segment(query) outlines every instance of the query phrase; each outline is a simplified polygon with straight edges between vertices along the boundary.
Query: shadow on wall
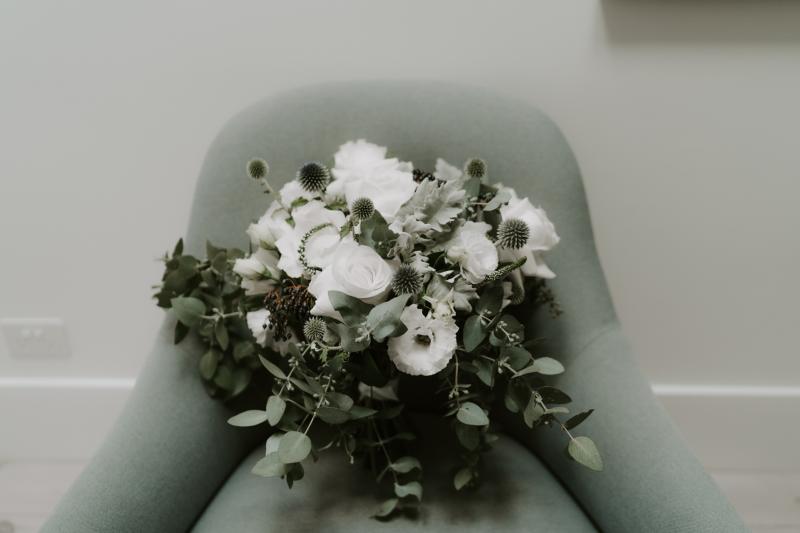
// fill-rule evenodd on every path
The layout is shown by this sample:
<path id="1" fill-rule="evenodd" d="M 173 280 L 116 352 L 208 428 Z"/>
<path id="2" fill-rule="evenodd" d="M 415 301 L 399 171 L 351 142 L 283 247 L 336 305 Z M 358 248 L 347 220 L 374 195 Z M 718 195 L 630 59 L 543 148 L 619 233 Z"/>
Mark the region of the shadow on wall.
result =
<path id="1" fill-rule="evenodd" d="M 601 10 L 608 41 L 612 45 L 643 44 L 683 44 L 714 43 L 735 45 L 745 43 L 800 43 L 800 2 L 793 0 L 601 0 Z"/>

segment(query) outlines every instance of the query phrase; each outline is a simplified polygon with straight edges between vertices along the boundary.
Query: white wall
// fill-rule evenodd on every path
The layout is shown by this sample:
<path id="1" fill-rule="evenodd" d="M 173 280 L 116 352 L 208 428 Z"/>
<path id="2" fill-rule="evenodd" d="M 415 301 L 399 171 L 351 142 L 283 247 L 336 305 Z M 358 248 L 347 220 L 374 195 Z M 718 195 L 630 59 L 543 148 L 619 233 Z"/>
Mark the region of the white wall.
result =
<path id="1" fill-rule="evenodd" d="M 462 1 L 346 2 L 29 2 L 6 0 L 0 10 L 0 317 L 57 316 L 67 320 L 73 356 L 60 362 L 11 360 L 0 342 L 0 376 L 135 376 L 161 315 L 149 298 L 149 285 L 159 279 L 160 265 L 154 261 L 184 230 L 193 184 L 206 148 L 224 121 L 243 106 L 282 89 L 319 81 L 376 78 L 427 78 L 469 82 L 532 102 L 552 114 L 569 138 L 585 173 L 601 255 L 622 319 L 649 377 L 656 383 L 689 384 L 800 385 L 800 362 L 797 345 L 800 257 L 800 136 L 800 3 L 774 0 L 587 0 L 466 3 Z"/>

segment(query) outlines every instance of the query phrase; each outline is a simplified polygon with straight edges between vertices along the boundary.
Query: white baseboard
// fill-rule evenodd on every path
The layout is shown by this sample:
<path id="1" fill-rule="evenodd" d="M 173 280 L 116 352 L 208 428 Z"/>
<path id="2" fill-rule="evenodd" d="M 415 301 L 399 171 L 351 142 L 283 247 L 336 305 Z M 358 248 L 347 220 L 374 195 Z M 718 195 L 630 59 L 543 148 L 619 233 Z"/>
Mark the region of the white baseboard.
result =
<path id="1" fill-rule="evenodd" d="M 771 387 L 683 385 L 654 385 L 654 390 L 701 461 L 709 470 L 800 471 L 800 423 L 800 387 Z M 121 410 L 134 382 L 130 379 L 104 378 L 0 378 L 0 461 L 21 460 L 86 460 L 99 445 Z"/>

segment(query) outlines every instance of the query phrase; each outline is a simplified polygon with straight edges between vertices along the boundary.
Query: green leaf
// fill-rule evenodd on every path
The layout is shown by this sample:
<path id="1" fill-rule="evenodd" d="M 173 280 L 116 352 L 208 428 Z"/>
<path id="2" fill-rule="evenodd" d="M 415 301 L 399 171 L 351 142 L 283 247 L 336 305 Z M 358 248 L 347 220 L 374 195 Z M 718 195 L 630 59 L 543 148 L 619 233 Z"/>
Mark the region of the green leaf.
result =
<path id="1" fill-rule="evenodd" d="M 234 361 L 239 362 L 251 356 L 255 351 L 254 345 L 248 341 L 243 341 L 235 344 L 233 352 Z"/>
<path id="2" fill-rule="evenodd" d="M 487 286 L 484 290 L 481 291 L 480 297 L 476 305 L 476 312 L 479 314 L 485 314 L 490 316 L 494 316 L 501 310 L 504 293 L 502 286 L 496 285 Z"/>
<path id="3" fill-rule="evenodd" d="M 186 336 L 190 330 L 186 325 L 179 321 L 177 321 L 175 325 L 174 336 L 174 344 L 179 344 Z"/>
<path id="4" fill-rule="evenodd" d="M 328 295 L 333 308 L 341 314 L 344 323 L 352 327 L 358 327 L 364 324 L 367 316 L 372 307 L 358 299 L 339 291 L 329 291 Z"/>
<path id="5" fill-rule="evenodd" d="M 352 353 L 361 352 L 370 345 L 370 339 L 368 335 L 364 335 L 362 339 L 357 340 L 360 336 L 358 327 L 351 327 L 346 324 L 340 323 L 334 323 L 330 326 L 337 334 L 340 340 L 340 344 L 343 350 Z"/>
<path id="6" fill-rule="evenodd" d="M 476 359 L 474 363 L 478 370 L 476 374 L 479 379 L 486 385 L 489 387 L 492 387 L 494 383 L 494 363 L 485 359 Z"/>
<path id="7" fill-rule="evenodd" d="M 420 501 L 422 497 L 422 487 L 420 483 L 416 481 L 413 481 L 403 485 L 398 483 L 394 483 L 394 490 L 396 495 L 400 498 L 402 498 L 410 496 L 415 498 Z"/>
<path id="8" fill-rule="evenodd" d="M 475 426 L 485 426 L 489 424 L 489 419 L 483 409 L 473 402 L 465 402 L 460 407 L 456 415 L 457 419 L 464 424 Z"/>
<path id="9" fill-rule="evenodd" d="M 399 498 L 392 498 L 386 500 L 382 502 L 373 516 L 373 517 L 378 518 L 385 518 L 389 516 L 397 507 L 399 502 Z"/>
<path id="10" fill-rule="evenodd" d="M 546 412 L 539 402 L 537 402 L 534 395 L 532 395 L 523 413 L 523 418 L 526 425 L 532 428 L 534 423 L 540 419 Z"/>
<path id="11" fill-rule="evenodd" d="M 351 419 L 355 420 L 372 416 L 378 413 L 378 411 L 374 409 L 358 405 L 354 405 L 349 411 Z"/>
<path id="12" fill-rule="evenodd" d="M 507 357 L 509 365 L 513 368 L 518 371 L 523 368 L 531 362 L 532 358 L 531 354 L 526 349 L 519 346 L 509 346 L 502 349 L 502 356 Z"/>
<path id="13" fill-rule="evenodd" d="M 422 466 L 417 458 L 409 456 L 404 456 L 391 463 L 389 466 L 392 470 L 398 473 L 407 473 L 415 469 L 421 470 Z"/>
<path id="14" fill-rule="evenodd" d="M 171 304 L 176 317 L 183 324 L 191 328 L 198 325 L 206 311 L 206 307 L 202 300 L 192 297 L 187 297 L 179 296 L 171 300 Z"/>
<path id="15" fill-rule="evenodd" d="M 223 320 L 219 320 L 215 326 L 215 336 L 222 350 L 227 350 L 229 343 L 229 337 L 227 329 Z"/>
<path id="16" fill-rule="evenodd" d="M 395 233 L 390 230 L 387 223 L 383 217 L 379 212 L 375 211 L 369 219 L 361 222 L 360 227 L 361 232 L 358 238 L 359 243 L 371 247 L 382 257 L 386 257 L 393 244 L 397 237 Z"/>
<path id="17" fill-rule="evenodd" d="M 277 477 L 285 475 L 287 469 L 286 465 L 282 463 L 277 452 L 273 452 L 268 454 L 257 462 L 252 469 L 251 472 L 257 475 L 265 477 Z"/>
<path id="18" fill-rule="evenodd" d="M 182 255 L 184 247 L 184 243 L 182 238 L 180 238 L 176 244 L 173 250 L 172 255 L 173 257 Z"/>
<path id="19" fill-rule="evenodd" d="M 262 364 L 271 374 L 277 378 L 285 380 L 287 378 L 283 371 L 276 365 L 264 357 L 262 356 L 258 356 Z"/>
<path id="20" fill-rule="evenodd" d="M 318 408 L 318 417 L 325 422 L 332 425 L 342 424 L 350 420 L 350 415 L 345 411 L 334 407 L 326 406 Z"/>
<path id="21" fill-rule="evenodd" d="M 372 333 L 373 338 L 378 342 L 382 342 L 388 337 L 392 337 L 402 335 L 407 329 L 400 319 L 401 314 L 411 294 L 403 294 L 383 303 L 379 304 L 369 311 L 367 318 L 367 327 Z"/>
<path id="22" fill-rule="evenodd" d="M 549 386 L 542 386 L 537 389 L 537 392 L 541 395 L 543 400 L 545 403 L 562 404 L 570 403 L 572 400 L 568 395 L 559 389 Z"/>
<path id="23" fill-rule="evenodd" d="M 286 404 L 283 399 L 276 395 L 273 395 L 268 398 L 265 411 L 267 416 L 267 420 L 271 426 L 276 426 L 282 418 L 286 408 Z"/>
<path id="24" fill-rule="evenodd" d="M 204 379 L 209 380 L 214 376 L 218 365 L 218 353 L 214 349 L 210 349 L 202 356 L 199 362 L 199 367 L 201 375 Z"/>
<path id="25" fill-rule="evenodd" d="M 255 426 L 267 421 L 268 415 L 266 411 L 258 410 L 248 410 L 231 417 L 228 421 L 229 424 L 239 427 L 248 427 Z"/>
<path id="26" fill-rule="evenodd" d="M 469 316 L 465 323 L 463 337 L 464 348 L 467 352 L 471 352 L 477 348 L 483 341 L 488 333 L 488 329 L 484 326 L 480 317 L 476 315 Z"/>
<path id="27" fill-rule="evenodd" d="M 533 366 L 534 366 L 536 372 L 543 375 L 557 375 L 563 373 L 565 370 L 564 366 L 557 360 L 549 357 L 540 357 L 535 359 Z"/>
<path id="28" fill-rule="evenodd" d="M 353 399 L 349 396 L 345 394 L 337 392 L 329 392 L 326 397 L 333 402 L 338 408 L 345 411 L 349 411 L 353 407 L 354 403 Z"/>
<path id="29" fill-rule="evenodd" d="M 592 414 L 594 410 L 590 409 L 591 410 L 584 411 L 575 415 L 566 421 L 564 424 L 567 430 L 572 429 L 580 424 L 585 420 Z"/>
<path id="30" fill-rule="evenodd" d="M 461 490 L 470 483 L 473 477 L 472 469 L 466 467 L 459 470 L 455 475 L 453 480 L 454 488 L 457 490 Z"/>
<path id="31" fill-rule="evenodd" d="M 483 210 L 486 211 L 492 211 L 498 208 L 503 204 L 507 202 L 511 199 L 511 195 L 509 190 L 504 188 L 499 191 L 486 205 Z"/>
<path id="32" fill-rule="evenodd" d="M 570 456 L 577 462 L 595 471 L 603 471 L 603 463 L 600 453 L 595 444 L 589 437 L 583 436 L 579 436 L 570 440 L 567 450 Z"/>
<path id="33" fill-rule="evenodd" d="M 279 444 L 278 453 L 281 461 L 286 464 L 291 463 L 297 463 L 302 461 L 309 455 L 312 446 L 310 438 L 306 435 L 297 431 L 290 431 L 282 436 Z"/>

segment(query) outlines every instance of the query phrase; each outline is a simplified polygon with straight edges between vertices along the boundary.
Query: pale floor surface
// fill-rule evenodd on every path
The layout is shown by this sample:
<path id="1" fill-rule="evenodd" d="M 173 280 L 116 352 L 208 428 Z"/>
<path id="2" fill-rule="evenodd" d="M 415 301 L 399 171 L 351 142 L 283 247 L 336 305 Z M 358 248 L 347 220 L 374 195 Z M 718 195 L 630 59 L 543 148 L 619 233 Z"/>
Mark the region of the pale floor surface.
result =
<path id="1" fill-rule="evenodd" d="M 58 463 L 24 462 L 0 464 L 0 533 L 32 533 L 38 530 L 65 490 L 78 475 L 83 465 L 79 463 L 63 462 Z M 726 471 L 713 473 L 715 478 L 755 533 L 800 533 L 800 472 L 790 473 L 756 473 Z"/>

